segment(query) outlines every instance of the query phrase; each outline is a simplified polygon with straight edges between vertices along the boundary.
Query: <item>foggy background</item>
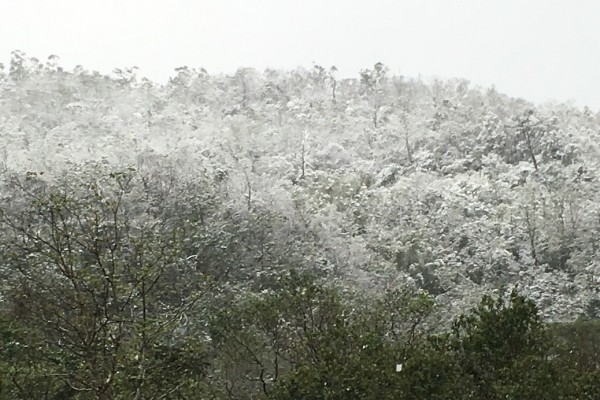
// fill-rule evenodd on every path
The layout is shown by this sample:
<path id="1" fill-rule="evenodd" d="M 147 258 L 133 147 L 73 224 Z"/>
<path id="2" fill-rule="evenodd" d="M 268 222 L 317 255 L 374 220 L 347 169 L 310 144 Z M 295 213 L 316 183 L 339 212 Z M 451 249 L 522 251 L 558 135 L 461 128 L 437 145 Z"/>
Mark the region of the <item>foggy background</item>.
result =
<path id="1" fill-rule="evenodd" d="M 459 1 L 437 0 L 381 0 L 359 1 L 306 0 L 298 1 L 276 0 L 107 0 L 0 1 L 0 61 L 8 65 L 11 50 L 22 50 L 29 56 L 44 60 L 51 54 L 59 55 L 62 67 L 71 68 L 79 64 L 88 69 L 108 73 L 117 68 L 136 66 L 140 68 L 140 75 L 164 83 L 178 66 L 203 67 L 211 74 L 220 72 L 231 73 L 239 67 L 280 68 L 310 67 L 315 63 L 326 67 L 337 66 L 341 77 L 357 77 L 360 70 L 382 61 L 394 73 L 412 77 L 461 77 L 484 87 L 494 85 L 499 91 L 536 102 L 552 100 L 570 101 L 579 106 L 587 105 L 595 111 L 600 110 L 600 2 L 592 0 L 561 1 L 553 0 L 469 0 Z"/>

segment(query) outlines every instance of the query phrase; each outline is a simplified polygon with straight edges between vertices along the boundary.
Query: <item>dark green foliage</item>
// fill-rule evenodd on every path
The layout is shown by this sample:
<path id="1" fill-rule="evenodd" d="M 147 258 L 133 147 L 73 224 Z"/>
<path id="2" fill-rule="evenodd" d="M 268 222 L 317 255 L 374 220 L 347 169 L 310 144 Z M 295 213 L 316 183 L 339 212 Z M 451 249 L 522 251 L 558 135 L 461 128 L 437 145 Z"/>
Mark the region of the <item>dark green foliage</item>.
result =
<path id="1" fill-rule="evenodd" d="M 484 296 L 480 304 L 470 314 L 461 316 L 455 321 L 452 332 L 452 340 L 457 352 L 465 382 L 471 382 L 470 391 L 475 398 L 496 399 L 514 398 L 519 399 L 531 398 L 550 399 L 557 398 L 555 389 L 557 372 L 546 360 L 550 343 L 545 327 L 539 317 L 534 303 L 513 290 L 508 296 L 501 295 L 496 298 Z"/>
<path id="2" fill-rule="evenodd" d="M 600 398 L 600 353 L 600 319 L 593 319 L 581 318 L 572 323 L 551 324 L 549 328 L 553 338 L 551 353 L 553 357 L 552 362 L 560 371 L 560 379 L 562 388 L 573 398 L 582 399 L 595 399 Z"/>
<path id="3" fill-rule="evenodd" d="M 374 304 L 365 308 L 351 302 L 346 305 L 340 304 L 341 298 L 329 303 L 328 309 L 338 313 L 329 315 L 329 323 L 309 330 L 305 339 L 308 351 L 296 359 L 290 374 L 279 382 L 269 397 L 275 399 L 395 399 L 400 394 L 410 396 L 421 389 L 411 387 L 405 376 L 412 373 L 424 375 L 435 373 L 419 360 L 426 357 L 421 346 L 425 336 L 423 324 L 431 310 L 432 302 L 427 296 L 416 296 L 398 292 L 391 292 Z M 432 395 L 437 390 L 442 391 L 443 383 L 438 383 L 435 389 L 423 389 Z M 396 364 L 406 362 L 405 372 L 396 372 Z M 301 291 L 308 294 L 315 289 L 314 282 L 312 288 L 305 288 Z M 433 369 L 442 368 L 434 364 Z M 318 310 L 324 309 L 319 305 Z"/>

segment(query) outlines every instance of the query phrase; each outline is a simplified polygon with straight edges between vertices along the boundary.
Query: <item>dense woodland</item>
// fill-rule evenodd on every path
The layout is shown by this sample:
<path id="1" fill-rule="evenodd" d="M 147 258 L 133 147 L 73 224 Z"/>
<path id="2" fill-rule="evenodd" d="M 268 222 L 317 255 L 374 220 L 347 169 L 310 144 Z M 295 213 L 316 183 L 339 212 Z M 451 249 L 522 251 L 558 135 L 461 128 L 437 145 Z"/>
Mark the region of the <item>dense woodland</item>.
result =
<path id="1" fill-rule="evenodd" d="M 379 62 L 353 79 L 337 78 L 336 67 L 262 71 L 242 67 L 230 76 L 182 66 L 165 85 L 138 76 L 136 68 L 118 69 L 108 76 L 79 67 L 65 71 L 55 55 L 41 61 L 15 50 L 9 65 L 0 67 L 0 399 L 599 399 L 600 363 L 600 113 L 563 104 L 535 105 L 459 79 L 425 81 L 394 74 Z"/>

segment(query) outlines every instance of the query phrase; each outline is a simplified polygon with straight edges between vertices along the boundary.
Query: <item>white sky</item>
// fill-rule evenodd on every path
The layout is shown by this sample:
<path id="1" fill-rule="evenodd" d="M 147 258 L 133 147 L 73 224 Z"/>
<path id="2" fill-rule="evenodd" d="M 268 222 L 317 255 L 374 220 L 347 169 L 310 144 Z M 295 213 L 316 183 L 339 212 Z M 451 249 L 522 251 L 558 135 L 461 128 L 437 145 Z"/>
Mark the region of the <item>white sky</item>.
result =
<path id="1" fill-rule="evenodd" d="M 394 72 L 410 76 L 464 77 L 475 84 L 486 86 L 495 85 L 500 92 L 538 102 L 554 99 L 589 106 L 595 111 L 600 110 L 600 0 L 250 0 L 0 0 L 0 59 L 7 64 L 12 50 L 18 49 L 42 60 L 51 54 L 59 55 L 63 66 L 71 68 L 79 63 L 89 69 L 107 73 L 118 67 L 139 66 L 142 74 L 156 81 L 165 81 L 178 66 L 205 67 L 210 73 L 231 72 L 241 66 L 287 68 L 299 66 L 311 67 L 313 62 L 328 67 L 335 64 L 343 76 L 358 76 L 358 71 L 381 61 Z"/>

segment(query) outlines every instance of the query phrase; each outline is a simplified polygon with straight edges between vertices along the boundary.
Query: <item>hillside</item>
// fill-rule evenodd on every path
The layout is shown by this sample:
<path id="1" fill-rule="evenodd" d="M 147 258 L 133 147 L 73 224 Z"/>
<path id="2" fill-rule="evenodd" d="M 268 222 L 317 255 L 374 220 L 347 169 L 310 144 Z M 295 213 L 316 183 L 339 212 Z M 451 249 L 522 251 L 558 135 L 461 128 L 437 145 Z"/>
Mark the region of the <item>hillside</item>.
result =
<path id="1" fill-rule="evenodd" d="M 331 399 L 429 398 L 433 399 L 592 398 L 597 395 L 597 320 L 600 316 L 600 181 L 600 114 L 562 104 L 536 105 L 458 80 L 426 82 L 393 74 L 380 62 L 353 79 L 337 79 L 335 66 L 285 71 L 241 68 L 233 75 L 212 75 L 203 69 L 180 68 L 164 86 L 136 76 L 136 69 L 115 70 L 109 77 L 80 67 L 66 72 L 54 56 L 43 62 L 17 51 L 0 77 L 0 398 L 116 399 L 121 398 L 240 398 L 293 399 L 328 394 Z"/>
<path id="2" fill-rule="evenodd" d="M 135 69 L 117 70 L 109 77 L 80 68 L 65 72 L 52 57 L 45 63 L 15 51 L 10 67 L 0 75 L 1 159 L 4 175 L 29 171 L 58 176 L 91 161 L 114 168 L 132 167 L 151 178 L 181 183 L 202 178 L 220 204 L 220 210 L 259 219 L 267 212 L 279 219 L 274 236 L 289 243 L 313 241 L 300 258 L 319 265 L 349 284 L 371 289 L 408 285 L 425 289 L 444 304 L 470 303 L 491 289 L 514 284 L 538 302 L 546 318 L 560 320 L 591 311 L 598 300 L 600 215 L 597 174 L 599 158 L 600 115 L 561 104 L 540 106 L 505 96 L 491 89 L 472 88 L 466 80 L 424 82 L 391 74 L 382 63 L 362 71 L 357 79 L 336 80 L 334 67 L 261 72 L 241 67 L 234 76 L 211 75 L 202 69 L 179 68 L 169 83 L 163 87 L 136 76 Z"/>

